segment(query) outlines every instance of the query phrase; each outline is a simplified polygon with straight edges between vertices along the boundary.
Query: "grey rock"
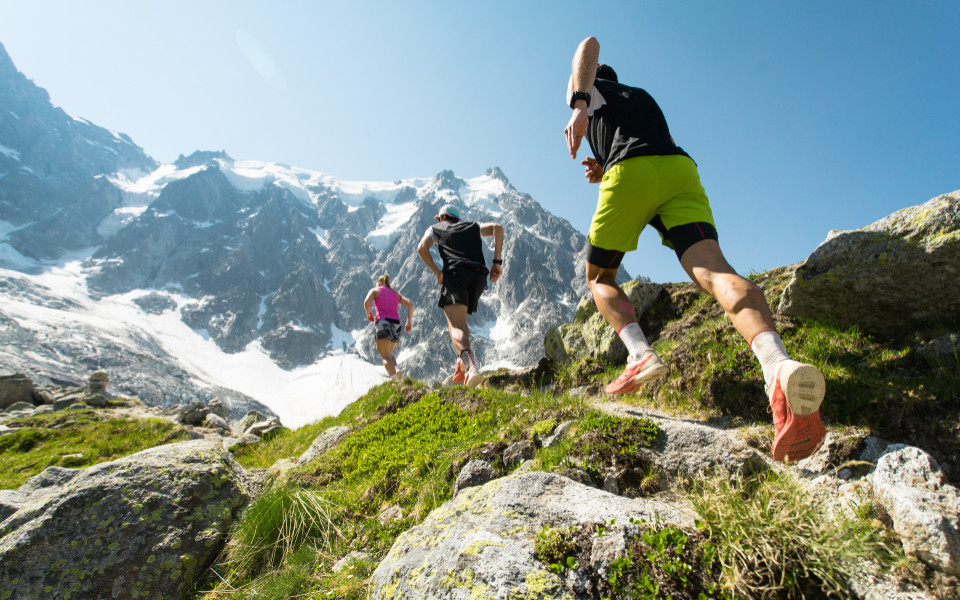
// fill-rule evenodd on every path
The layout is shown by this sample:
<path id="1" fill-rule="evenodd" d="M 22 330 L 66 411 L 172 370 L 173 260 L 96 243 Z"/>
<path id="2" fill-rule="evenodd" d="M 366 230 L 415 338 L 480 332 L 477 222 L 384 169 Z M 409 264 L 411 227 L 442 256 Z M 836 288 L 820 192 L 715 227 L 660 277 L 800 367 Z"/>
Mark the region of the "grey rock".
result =
<path id="1" fill-rule="evenodd" d="M 535 451 L 533 444 L 529 441 L 523 440 L 510 445 L 504 450 L 503 457 L 504 466 L 510 471 L 525 461 L 530 460 L 534 457 Z"/>
<path id="2" fill-rule="evenodd" d="M 370 561 L 372 557 L 369 553 L 357 551 L 353 551 L 336 562 L 331 570 L 335 573 L 338 573 L 349 567 L 353 562 L 365 562 Z"/>
<path id="3" fill-rule="evenodd" d="M 175 419 L 178 422 L 189 425 L 197 426 L 202 425 L 209 411 L 205 404 L 197 402 L 179 406 Z"/>
<path id="4" fill-rule="evenodd" d="M 109 376 L 105 371 L 99 370 L 91 374 L 87 387 L 90 394 L 102 394 L 106 392 L 106 389 L 109 384 Z"/>
<path id="5" fill-rule="evenodd" d="M 661 431 L 651 448 L 639 448 L 639 454 L 654 464 L 663 472 L 672 476 L 693 479 L 710 470 L 721 470 L 734 475 L 748 475 L 766 471 L 769 467 L 762 454 L 749 446 L 740 438 L 728 431 L 698 422 L 648 416 L 641 413 L 635 416 L 644 416 L 657 423 Z"/>
<path id="6" fill-rule="evenodd" d="M 209 412 L 226 420 L 230 418 L 230 411 L 228 407 L 221 398 L 217 397 L 210 400 L 207 404 L 207 408 Z"/>
<path id="7" fill-rule="evenodd" d="M 602 483 L 603 490 L 611 494 L 616 495 L 620 495 L 620 486 L 617 477 L 612 473 L 610 474 L 606 474 Z"/>
<path id="8" fill-rule="evenodd" d="M 878 461 L 872 480 L 875 496 L 892 519 L 894 529 L 900 538 L 906 553 L 949 575 L 960 576 L 960 490 L 948 483 L 935 460 L 920 449 L 900 444 L 888 446 L 887 451 Z"/>
<path id="9" fill-rule="evenodd" d="M 628 527 L 631 519 L 688 527 L 694 526 L 691 517 L 659 501 L 617 497 L 554 474 L 531 472 L 497 479 L 483 486 L 466 489 L 430 513 L 422 523 L 401 534 L 372 576 L 372 599 L 439 600 L 466 599 L 480 590 L 488 598 L 578 598 L 571 586 L 582 587 L 584 582 L 562 578 L 534 558 L 535 536 L 546 527 L 560 529 L 592 523 L 617 521 L 609 530 Z M 597 549 L 597 561 L 610 560 L 616 549 L 605 552 Z"/>
<path id="10" fill-rule="evenodd" d="M 543 438 L 541 442 L 543 448 L 548 448 L 552 447 L 564 439 L 566 434 L 570 431 L 570 427 L 574 421 L 566 421 L 561 423 L 548 435 Z"/>
<path id="11" fill-rule="evenodd" d="M 60 411 L 65 410 L 79 401 L 79 398 L 69 397 L 68 398 L 60 399 L 55 401 L 52 406 L 54 411 Z"/>
<path id="12" fill-rule="evenodd" d="M 224 418 L 211 412 L 205 416 L 202 426 L 224 432 L 230 432 L 230 425 Z"/>
<path id="13" fill-rule="evenodd" d="M 46 469 L 39 474 L 27 480 L 16 490 L 0 490 L 0 523 L 19 510 L 32 504 L 40 502 L 45 498 L 58 492 L 60 487 L 69 481 L 80 472 L 79 470 L 53 466 Z"/>
<path id="14" fill-rule="evenodd" d="M 386 525 L 392 521 L 398 521 L 402 519 L 403 515 L 401 507 L 395 504 L 383 510 L 378 516 L 378 519 L 382 525 Z"/>
<path id="15" fill-rule="evenodd" d="M 473 459 L 468 462 L 461 470 L 455 482 L 454 491 L 455 496 L 460 491 L 464 489 L 477 486 L 482 485 L 496 478 L 498 474 L 491 464 L 485 460 Z"/>
<path id="16" fill-rule="evenodd" d="M 298 466 L 307 464 L 334 447 L 351 431 L 349 427 L 343 426 L 334 426 L 325 430 L 312 442 L 310 447 L 295 461 Z"/>
<path id="17" fill-rule="evenodd" d="M 582 469 L 573 467 L 564 467 L 559 474 L 570 479 L 586 486 L 595 487 L 595 483 L 593 482 L 592 478 L 587 472 Z"/>
<path id="18" fill-rule="evenodd" d="M 32 411 L 36 408 L 32 403 L 20 401 L 18 401 L 6 407 L 3 412 L 10 414 L 17 412 L 24 411 Z"/>
<path id="19" fill-rule="evenodd" d="M 18 373 L 16 374 L 0 376 L 0 410 L 4 409 L 12 405 L 20 402 L 32 405 L 34 404 L 33 398 L 34 386 L 33 382 L 23 374 Z"/>
<path id="20" fill-rule="evenodd" d="M 560 363 L 574 361 L 586 358 L 598 359 L 613 363 L 626 361 L 627 350 L 617 334 L 606 322 L 597 309 L 592 296 L 586 296 L 580 302 L 572 322 L 557 326 L 548 330 L 544 339 L 544 353 L 547 358 Z M 637 318 L 641 316 L 656 302 L 663 290 L 663 286 L 639 277 L 638 279 L 622 283 L 622 288 L 634 305 Z"/>
<path id="21" fill-rule="evenodd" d="M 875 436 L 867 436 L 863 441 L 863 447 L 859 459 L 866 462 L 876 463 L 885 452 L 890 443 L 887 441 Z"/>
<path id="22" fill-rule="evenodd" d="M 253 424 L 244 431 L 244 435 L 253 435 L 261 437 L 268 434 L 283 428 L 283 426 L 277 418 L 273 417 L 265 421 L 261 421 Z"/>
<path id="23" fill-rule="evenodd" d="M 252 425 L 259 422 L 267 421 L 269 417 L 254 409 L 243 416 L 236 425 L 235 430 L 241 433 L 245 432 Z"/>
<path id="24" fill-rule="evenodd" d="M 92 598 L 186 598 L 192 595 L 204 569 L 218 554 L 238 510 L 246 500 L 245 471 L 215 443 L 196 441 L 161 446 L 114 461 L 102 463 L 73 474 L 69 481 L 11 515 L 0 526 L 0 593 L 25 598 L 77 597 Z"/>
<path id="25" fill-rule="evenodd" d="M 827 239 L 797 268 L 793 278 L 784 290 L 779 310 L 788 316 L 833 320 L 847 326 L 857 326 L 874 335 L 901 337 L 927 327 L 960 324 L 960 296 L 952 285 L 942 284 L 960 277 L 960 192 L 953 192 L 933 199 L 921 205 L 902 209 L 866 227 L 853 231 L 831 232 Z"/>
<path id="26" fill-rule="evenodd" d="M 88 406 L 99 408 L 104 407 L 108 405 L 108 399 L 102 394 L 96 393 L 98 394 L 87 394 L 83 396 L 83 402 Z"/>

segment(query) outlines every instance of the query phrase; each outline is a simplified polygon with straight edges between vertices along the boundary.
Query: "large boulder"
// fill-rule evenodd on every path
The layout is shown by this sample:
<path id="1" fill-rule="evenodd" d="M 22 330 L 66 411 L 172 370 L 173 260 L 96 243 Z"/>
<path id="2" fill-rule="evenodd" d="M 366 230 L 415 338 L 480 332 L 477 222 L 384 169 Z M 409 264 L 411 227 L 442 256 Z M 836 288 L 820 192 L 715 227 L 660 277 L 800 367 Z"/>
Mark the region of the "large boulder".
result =
<path id="1" fill-rule="evenodd" d="M 928 326 L 960 325 L 960 295 L 952 283 L 960 274 L 960 191 L 940 196 L 921 205 L 903 209 L 861 229 L 850 231 L 832 231 L 827 238 L 797 269 L 781 298 L 780 311 L 787 316 L 835 321 L 846 326 L 857 326 L 874 335 L 901 337 Z"/>
<path id="2" fill-rule="evenodd" d="M 569 362 L 589 358 L 598 359 L 613 363 L 623 363 L 627 357 L 627 350 L 614 329 L 606 321 L 597 309 L 592 297 L 588 296 L 580 301 L 573 322 L 548 329 L 544 342 L 544 352 L 546 357 L 557 362 Z M 621 285 L 634 307 L 638 319 L 657 301 L 664 286 L 637 278 Z"/>
<path id="3" fill-rule="evenodd" d="M 115 461 L 103 463 L 70 474 L 64 468 L 27 482 L 18 510 L 0 524 L 0 598 L 141 598 L 154 600 L 190 598 L 201 573 L 218 556 L 237 510 L 247 501 L 246 471 L 216 444 L 200 440 L 156 447 Z"/>
<path id="4" fill-rule="evenodd" d="M 19 374 L 5 375 L 0 376 L 0 411 L 18 402 L 25 402 L 30 404 L 34 404 L 34 385 L 32 381 L 24 375 Z"/>
<path id="5" fill-rule="evenodd" d="M 906 553 L 949 575 L 960 576 L 960 490 L 950 485 L 934 458 L 917 448 L 900 444 L 888 446 L 885 454 L 879 459 L 872 478 L 875 496 L 892 519 L 894 529 L 900 537 Z"/>
<path id="6" fill-rule="evenodd" d="M 585 582 L 553 573 L 547 565 L 535 559 L 535 538 L 547 527 L 560 530 L 596 523 L 608 524 L 606 535 L 592 540 L 596 547 L 591 554 L 599 564 L 611 561 L 626 548 L 622 528 L 635 527 L 641 522 L 694 526 L 690 516 L 660 501 L 625 498 L 583 485 L 561 476 L 542 472 L 530 472 L 501 478 L 480 487 L 467 488 L 429 514 L 423 523 L 401 534 L 372 576 L 372 597 L 376 599 L 445 600 L 474 598 L 523 598 L 536 599 L 586 597 Z M 602 571 L 602 564 L 592 566 Z"/>

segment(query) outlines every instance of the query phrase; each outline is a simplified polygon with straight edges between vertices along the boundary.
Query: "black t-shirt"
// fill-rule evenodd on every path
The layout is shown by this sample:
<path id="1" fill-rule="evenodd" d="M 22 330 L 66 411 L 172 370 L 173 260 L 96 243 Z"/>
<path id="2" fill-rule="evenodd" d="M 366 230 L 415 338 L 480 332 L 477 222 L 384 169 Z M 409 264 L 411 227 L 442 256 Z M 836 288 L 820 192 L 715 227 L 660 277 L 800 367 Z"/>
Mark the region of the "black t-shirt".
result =
<path id="1" fill-rule="evenodd" d="M 443 263 L 443 271 L 450 270 L 459 267 L 463 267 L 478 271 L 486 271 L 485 262 L 482 246 L 482 238 L 479 223 L 467 221 L 452 222 L 448 221 L 442 221 L 432 227 L 438 250 Z"/>
<path id="2" fill-rule="evenodd" d="M 604 105 L 594 109 L 589 118 L 586 137 L 595 156 L 605 171 L 618 162 L 638 156 L 663 155 L 689 155 L 673 143 L 664 115 L 653 97 L 643 89 L 623 85 L 609 80 L 597 79 L 594 85 L 604 100 Z"/>

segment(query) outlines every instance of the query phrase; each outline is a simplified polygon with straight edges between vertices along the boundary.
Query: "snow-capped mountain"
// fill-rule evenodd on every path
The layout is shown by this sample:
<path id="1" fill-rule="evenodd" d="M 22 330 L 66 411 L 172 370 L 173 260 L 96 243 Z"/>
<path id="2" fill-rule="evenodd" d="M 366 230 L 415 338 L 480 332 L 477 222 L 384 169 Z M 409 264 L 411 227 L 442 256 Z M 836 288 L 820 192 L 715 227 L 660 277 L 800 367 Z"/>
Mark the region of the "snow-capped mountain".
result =
<path id="1" fill-rule="evenodd" d="M 48 95 L 18 72 L 0 45 L 0 337 L 0 370 L 24 372 L 41 381 L 106 368 L 115 389 L 157 405 L 219 396 L 238 411 L 263 403 L 291 427 L 336 412 L 385 376 L 361 302 L 379 274 L 389 273 L 395 288 L 415 303 L 414 330 L 402 337 L 397 353 L 403 372 L 432 381 L 449 375 L 455 361 L 433 276 L 416 254 L 417 244 L 442 204 L 455 203 L 467 220 L 501 222 L 505 228 L 504 275 L 485 292 L 478 312 L 470 317 L 473 345 L 485 368 L 532 365 L 542 356 L 545 330 L 571 319 L 578 299 L 586 290 L 581 268 L 584 236 L 514 188 L 498 168 L 468 179 L 449 172 L 391 182 L 349 182 L 314 171 L 272 163 L 236 160 L 221 152 L 196 152 L 171 164 L 158 164 L 125 136 L 72 117 L 50 104 Z"/>

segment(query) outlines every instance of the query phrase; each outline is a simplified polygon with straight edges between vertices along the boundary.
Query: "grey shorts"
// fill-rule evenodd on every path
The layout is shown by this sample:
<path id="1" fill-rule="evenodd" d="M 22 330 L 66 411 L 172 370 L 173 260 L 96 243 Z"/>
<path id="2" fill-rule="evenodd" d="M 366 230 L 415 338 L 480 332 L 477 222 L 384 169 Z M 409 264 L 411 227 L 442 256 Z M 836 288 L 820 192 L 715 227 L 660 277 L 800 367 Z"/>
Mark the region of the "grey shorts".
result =
<path id="1" fill-rule="evenodd" d="M 402 325 L 400 321 L 387 318 L 378 320 L 375 324 L 375 339 L 388 339 L 393 342 L 399 342 L 402 329 Z"/>

